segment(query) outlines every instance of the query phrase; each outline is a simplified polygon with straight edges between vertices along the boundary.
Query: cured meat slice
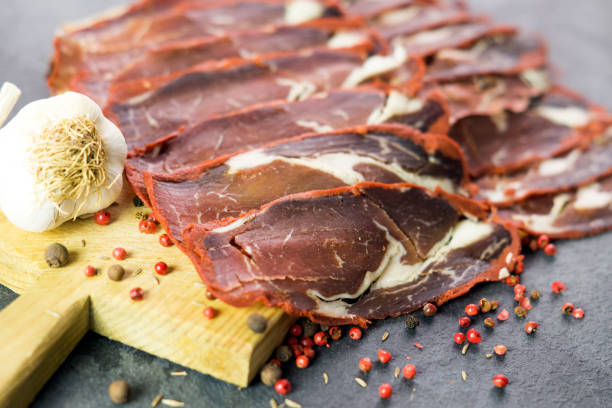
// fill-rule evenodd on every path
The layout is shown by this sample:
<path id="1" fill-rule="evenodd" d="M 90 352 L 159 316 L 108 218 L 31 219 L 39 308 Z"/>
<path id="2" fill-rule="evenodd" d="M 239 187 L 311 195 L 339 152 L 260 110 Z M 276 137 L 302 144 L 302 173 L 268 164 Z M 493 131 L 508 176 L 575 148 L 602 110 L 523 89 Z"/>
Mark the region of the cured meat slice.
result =
<path id="1" fill-rule="evenodd" d="M 417 309 L 428 301 L 434 301 L 439 305 L 466 292 L 478 282 L 498 280 L 507 276 L 519 249 L 517 232 L 508 225 L 484 220 L 486 213 L 472 201 L 440 191 L 434 192 L 408 184 L 384 185 L 364 182 L 355 186 L 307 193 L 286 197 L 237 219 L 233 218 L 205 225 L 192 225 L 183 232 L 189 255 L 204 281 L 220 299 L 233 305 L 246 306 L 260 300 L 271 306 L 282 306 L 289 314 L 305 316 L 324 324 L 358 324 L 365 326 L 370 320 L 400 315 Z"/>
<path id="2" fill-rule="evenodd" d="M 500 209 L 498 213 L 501 218 L 512 222 L 522 229 L 533 235 L 547 234 L 552 238 L 578 238 L 612 229 L 612 176 L 606 176 L 593 183 L 565 192 L 533 196 L 523 201 L 516 203 L 509 207 Z"/>
<path id="3" fill-rule="evenodd" d="M 150 145 L 142 149 L 136 148 L 137 153 L 128 159 L 126 170 L 127 177 L 135 191 L 144 201 L 148 202 L 141 171 L 156 173 L 168 173 L 225 155 L 260 147 L 272 142 L 316 131 L 320 132 L 367 124 L 398 123 L 411 126 L 425 132 L 429 131 L 444 134 L 448 132 L 448 119 L 442 98 L 421 99 L 411 98 L 396 91 L 390 91 L 388 95 L 382 89 L 368 88 L 342 91 L 340 90 L 293 103 L 279 101 L 248 108 L 240 112 L 209 119 L 188 130 L 181 132 L 174 137 Z"/>
<path id="4" fill-rule="evenodd" d="M 535 163 L 517 172 L 506 175 L 486 175 L 474 182 L 479 187 L 476 199 L 488 201 L 498 206 L 506 206 L 536 194 L 560 192 L 589 183 L 602 176 L 612 174 L 612 126 L 595 138 L 586 149 L 576 148 L 560 156 Z"/>
<path id="5" fill-rule="evenodd" d="M 453 124 L 465 117 L 473 115 L 497 115 L 507 111 L 518 113 L 526 111 L 532 99 L 543 94 L 550 89 L 550 80 L 548 71 L 541 69 L 529 69 L 517 75 L 507 76 L 496 75 L 478 76 L 467 79 L 443 83 L 428 83 L 420 93 L 427 96 L 433 89 L 443 95 L 449 107 L 450 115 L 450 123 Z"/>
<path id="6" fill-rule="evenodd" d="M 592 133 L 589 127 L 593 123 L 598 128 L 601 124 L 598 120 L 601 110 L 591 107 L 579 97 L 557 87 L 534 103 L 528 111 L 520 113 L 507 112 L 492 116 L 472 116 L 462 119 L 453 126 L 449 135 L 458 142 L 466 156 L 471 174 L 476 178 L 487 172 L 501 173 L 516 170 L 524 166 L 565 152 L 576 146 L 583 140 L 583 135 Z"/>
<path id="7" fill-rule="evenodd" d="M 497 25 L 492 23 L 486 19 L 482 18 L 432 29 L 409 35 L 403 35 L 394 37 L 391 41 L 392 46 L 399 46 L 404 48 L 408 54 L 423 57 L 429 56 L 443 49 L 463 47 L 467 46 L 486 36 L 499 35 L 508 35 L 516 32 L 515 27 L 504 25 Z"/>
<path id="8" fill-rule="evenodd" d="M 463 159 L 459 148 L 446 136 L 426 135 L 407 127 L 395 125 L 380 125 L 366 128 L 357 128 L 334 132 L 307 135 L 273 144 L 266 147 L 206 162 L 196 167 L 188 168 L 170 175 L 145 173 L 145 183 L 150 201 L 158 219 L 175 240 L 180 240 L 180 231 L 192 223 L 203 223 L 228 217 L 236 217 L 269 202 L 289 194 L 312 190 L 327 189 L 353 184 L 364 181 L 374 181 L 386 183 L 409 182 L 433 188 L 439 186 L 450 192 L 458 191 L 460 185 L 466 181 Z"/>
<path id="9" fill-rule="evenodd" d="M 468 49 L 442 49 L 435 54 L 426 74 L 424 80 L 428 82 L 451 81 L 471 77 L 476 75 L 499 74 L 517 74 L 527 69 L 542 67 L 546 61 L 546 49 L 543 43 L 537 39 L 520 36 L 503 36 L 499 35 L 481 40 Z"/>
<path id="10" fill-rule="evenodd" d="M 159 88 L 123 102 L 112 102 L 105 110 L 107 116 L 113 119 L 121 128 L 125 137 L 133 146 L 150 144 L 152 140 L 164 138 L 184 127 L 191 127 L 211 116 L 230 112 L 263 102 L 286 99 L 290 101 L 302 100 L 313 94 L 339 87 L 349 79 L 354 71 L 360 69 L 365 60 L 365 54 L 345 51 L 318 51 L 294 54 L 258 61 L 242 61 L 225 68 L 210 68 L 196 69 Z M 359 80 L 368 79 L 367 74 Z"/>

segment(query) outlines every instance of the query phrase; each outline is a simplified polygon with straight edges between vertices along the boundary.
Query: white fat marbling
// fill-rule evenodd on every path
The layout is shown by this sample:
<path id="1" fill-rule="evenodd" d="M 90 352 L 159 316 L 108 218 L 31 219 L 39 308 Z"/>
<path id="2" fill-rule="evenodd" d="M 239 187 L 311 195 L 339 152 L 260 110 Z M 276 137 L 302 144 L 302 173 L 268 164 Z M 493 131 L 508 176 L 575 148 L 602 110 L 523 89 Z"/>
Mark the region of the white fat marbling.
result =
<path id="1" fill-rule="evenodd" d="M 330 48 L 334 49 L 343 48 L 347 48 L 355 46 L 363 43 L 367 40 L 367 36 L 363 32 L 357 31 L 344 31 L 337 33 L 328 40 L 327 45 Z"/>
<path id="2" fill-rule="evenodd" d="M 320 2 L 313 0 L 293 0 L 286 5 L 284 18 L 286 23 L 292 25 L 298 24 L 321 17 L 325 10 L 324 5 Z"/>
<path id="3" fill-rule="evenodd" d="M 552 233 L 557 231 L 559 229 L 552 226 L 557 216 L 561 213 L 564 208 L 571 200 L 571 195 L 567 193 L 561 193 L 563 194 L 556 195 L 553 200 L 553 206 L 548 214 L 514 214 L 513 219 L 524 222 L 523 223 L 528 227 L 534 230 Z"/>
<path id="4" fill-rule="evenodd" d="M 547 70 L 543 69 L 529 69 L 520 73 L 519 76 L 521 80 L 529 85 L 533 88 L 541 92 L 547 91 L 551 85 L 550 76 Z"/>
<path id="5" fill-rule="evenodd" d="M 403 47 L 399 46 L 394 48 L 392 53 L 386 56 L 376 55 L 369 57 L 361 66 L 354 69 L 345 80 L 341 87 L 345 88 L 352 88 L 367 80 L 382 74 L 387 73 L 399 68 L 407 61 L 408 57 L 406 50 Z"/>
<path id="6" fill-rule="evenodd" d="M 411 98 L 404 94 L 394 90 L 392 90 L 387 98 L 385 105 L 373 111 L 370 115 L 367 121 L 368 124 L 378 124 L 383 123 L 395 116 L 399 115 L 403 115 L 416 112 L 423 108 L 424 103 L 421 99 L 415 98 Z"/>
<path id="7" fill-rule="evenodd" d="M 292 102 L 304 100 L 316 92 L 317 88 L 315 84 L 307 81 L 298 81 L 294 79 L 288 78 L 277 78 L 276 83 L 281 86 L 286 86 L 290 88 L 287 97 L 286 96 L 287 101 Z"/>
<path id="8" fill-rule="evenodd" d="M 413 20 L 419 14 L 423 7 L 417 6 L 408 6 L 408 7 L 396 10 L 388 11 L 378 18 L 378 22 L 383 25 L 389 26 L 393 26 L 407 23 Z"/>
<path id="9" fill-rule="evenodd" d="M 562 173 L 570 169 L 578 159 L 582 153 L 577 150 L 573 150 L 567 155 L 563 157 L 550 159 L 544 161 L 539 164 L 538 169 L 538 173 L 543 176 L 551 176 Z"/>
<path id="10" fill-rule="evenodd" d="M 608 207 L 612 204 L 612 191 L 600 191 L 601 185 L 597 182 L 595 182 L 578 189 L 576 199 L 573 204 L 573 205 L 576 210 L 590 210 Z"/>
<path id="11" fill-rule="evenodd" d="M 535 113 L 540 116 L 556 124 L 573 128 L 580 127 L 587 125 L 590 119 L 589 111 L 575 106 L 563 107 L 558 107 L 542 105 L 535 109 Z"/>

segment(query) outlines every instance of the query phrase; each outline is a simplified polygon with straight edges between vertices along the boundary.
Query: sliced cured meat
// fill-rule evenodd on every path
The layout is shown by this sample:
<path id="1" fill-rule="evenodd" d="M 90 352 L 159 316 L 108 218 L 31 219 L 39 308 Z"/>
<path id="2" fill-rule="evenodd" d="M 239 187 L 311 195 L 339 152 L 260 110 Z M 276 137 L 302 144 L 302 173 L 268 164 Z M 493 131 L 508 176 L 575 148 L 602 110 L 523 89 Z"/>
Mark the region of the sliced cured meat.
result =
<path id="1" fill-rule="evenodd" d="M 394 125 L 380 125 L 366 128 L 358 128 L 342 131 L 307 135 L 284 141 L 265 147 L 203 163 L 199 166 L 185 169 L 170 175 L 145 173 L 145 183 L 150 201 L 158 219 L 175 240 L 180 240 L 180 231 L 192 223 L 198 224 L 230 217 L 236 217 L 269 202 L 289 194 L 312 190 L 327 189 L 353 184 L 364 181 L 375 181 L 384 183 L 409 182 L 433 188 L 439 186 L 450 192 L 457 191 L 465 179 L 465 170 L 460 149 L 446 136 L 426 135 L 407 127 Z"/>
<path id="2" fill-rule="evenodd" d="M 496 25 L 485 19 L 473 19 L 470 21 L 448 25 L 408 35 L 395 36 L 391 41 L 392 46 L 399 46 L 404 48 L 409 55 L 419 56 L 424 57 L 429 56 L 443 49 L 465 47 L 486 36 L 498 35 L 501 34 L 508 35 L 517 31 L 514 27 L 505 25 Z"/>
<path id="3" fill-rule="evenodd" d="M 289 314 L 307 316 L 317 322 L 327 324 L 359 324 L 364 326 L 371 320 L 408 313 L 431 301 L 441 304 L 466 292 L 478 282 L 497 280 L 507 276 L 519 248 L 517 232 L 508 225 L 482 220 L 487 214 L 472 201 L 439 191 L 435 193 L 412 185 L 386 185 L 364 183 L 356 186 L 300 194 L 284 198 L 237 219 L 233 218 L 206 225 L 192 225 L 183 232 L 190 257 L 204 281 L 221 300 L 234 305 L 245 306 L 261 300 L 272 306 L 282 306 Z"/>
<path id="4" fill-rule="evenodd" d="M 422 95 L 427 95 L 433 90 L 442 94 L 446 100 L 450 113 L 450 123 L 453 124 L 465 117 L 473 115 L 497 115 L 507 111 L 518 113 L 525 111 L 533 98 L 541 95 L 550 89 L 549 72 L 543 69 L 531 69 L 522 72 L 518 75 L 506 76 L 496 75 L 478 76 L 471 78 L 452 82 L 427 84 L 421 92 Z"/>
<path id="5" fill-rule="evenodd" d="M 498 211 L 499 216 L 503 219 L 514 223 L 522 229 L 534 235 L 546 234 L 553 238 L 577 238 L 598 233 L 612 229 L 612 176 L 606 176 L 600 180 L 570 191 L 553 194 L 537 195 Z"/>
<path id="6" fill-rule="evenodd" d="M 287 55 L 260 61 L 242 61 L 228 67 L 195 69 L 191 72 L 159 88 L 121 103 L 112 103 L 105 109 L 107 116 L 113 119 L 121 128 L 126 139 L 133 146 L 150 144 L 152 140 L 164 138 L 184 127 L 191 127 L 211 116 L 230 112 L 263 102 L 286 99 L 290 101 L 302 100 L 313 94 L 339 87 L 345 84 L 355 70 L 360 69 L 365 60 L 365 54 L 345 51 L 319 51 Z M 367 76 L 359 78 L 365 80 Z"/>
<path id="7" fill-rule="evenodd" d="M 475 198 L 491 202 L 497 206 L 506 206 L 536 194 L 560 192 L 589 183 L 602 176 L 612 174 L 612 126 L 601 134 L 594 138 L 591 144 L 584 149 L 578 148 L 572 150 L 559 156 L 535 163 L 519 171 L 506 175 L 486 175 L 475 181 L 479 189 Z"/>
<path id="8" fill-rule="evenodd" d="M 546 49 L 543 43 L 537 39 L 520 36 L 495 36 L 481 40 L 468 49 L 442 49 L 435 54 L 424 79 L 429 82 L 450 81 L 471 77 L 476 75 L 499 74 L 517 74 L 527 69 L 542 67 L 546 61 Z"/>
<path id="9" fill-rule="evenodd" d="M 576 146 L 583 140 L 583 136 L 590 133 L 589 126 L 594 122 L 599 129 L 600 123 L 596 121 L 601 111 L 590 106 L 580 98 L 559 88 L 555 88 L 533 104 L 528 111 L 520 113 L 506 112 L 492 116 L 470 116 L 459 121 L 451 129 L 450 136 L 460 144 L 466 156 L 471 174 L 477 178 L 486 172 L 494 172 L 498 173 L 516 170 L 530 163 L 549 158 L 567 151 Z"/>
<path id="10" fill-rule="evenodd" d="M 139 150 L 128 159 L 126 170 L 127 177 L 135 191 L 144 201 L 148 202 L 141 171 L 156 173 L 168 173 L 225 155 L 260 147 L 272 142 L 313 132 L 320 132 L 367 124 L 398 123 L 411 126 L 425 132 L 429 131 L 444 134 L 448 132 L 448 119 L 442 98 L 421 99 L 411 98 L 396 91 L 385 92 L 375 87 L 351 90 L 340 90 L 291 103 L 279 101 L 248 108 L 240 112 L 209 119 L 169 139 L 163 140 Z"/>

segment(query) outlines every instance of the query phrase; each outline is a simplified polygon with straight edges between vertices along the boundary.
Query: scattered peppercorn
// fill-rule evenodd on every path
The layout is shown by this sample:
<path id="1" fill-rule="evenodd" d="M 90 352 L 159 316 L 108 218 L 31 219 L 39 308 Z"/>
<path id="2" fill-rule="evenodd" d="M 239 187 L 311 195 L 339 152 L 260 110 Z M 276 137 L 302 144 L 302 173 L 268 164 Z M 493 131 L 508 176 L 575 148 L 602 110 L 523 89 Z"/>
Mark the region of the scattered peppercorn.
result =
<path id="1" fill-rule="evenodd" d="M 159 224 L 159 221 L 158 221 L 156 216 L 152 213 L 147 216 L 147 219 L 155 223 L 155 224 Z"/>
<path id="2" fill-rule="evenodd" d="M 495 300 L 491 300 L 493 301 L 490 301 L 491 309 L 493 311 L 497 310 L 497 309 L 499 306 L 499 301 Z"/>
<path id="3" fill-rule="evenodd" d="M 423 347 L 420 343 L 416 342 L 413 343 L 413 344 L 416 348 L 421 349 L 423 349 Z"/>
<path id="4" fill-rule="evenodd" d="M 560 293 L 566 290 L 566 287 L 562 282 L 558 281 L 554 281 L 551 286 L 552 287 L 552 291 L 556 293 Z"/>
<path id="5" fill-rule="evenodd" d="M 459 325 L 464 328 L 469 327 L 471 323 L 471 319 L 469 317 L 465 316 L 464 316 L 460 318 L 459 319 Z"/>
<path id="6" fill-rule="evenodd" d="M 538 323 L 533 321 L 530 321 L 525 324 L 525 329 L 526 333 L 530 334 L 535 333 L 537 328 L 539 325 Z"/>
<path id="7" fill-rule="evenodd" d="M 539 248 L 543 249 L 550 243 L 550 239 L 547 234 L 543 234 L 539 236 L 537 242 Z"/>
<path id="8" fill-rule="evenodd" d="M 156 230 L 157 226 L 155 222 L 149 219 L 144 219 L 146 220 L 141 220 L 138 227 L 140 232 L 142 233 L 149 234 L 153 234 Z"/>
<path id="9" fill-rule="evenodd" d="M 318 325 L 315 323 L 309 320 L 304 320 L 302 324 L 303 330 L 303 335 L 306 337 L 312 337 L 318 330 Z"/>
<path id="10" fill-rule="evenodd" d="M 392 357 L 391 353 L 387 351 L 382 349 L 378 349 L 377 355 L 380 362 L 384 364 L 388 363 L 392 358 Z"/>
<path id="11" fill-rule="evenodd" d="M 302 335 L 303 329 L 302 331 L 302 326 L 298 324 L 295 324 L 290 327 L 289 332 L 292 336 L 298 337 Z"/>
<path id="12" fill-rule="evenodd" d="M 551 256 L 555 255 L 556 253 L 556 247 L 554 244 L 550 243 L 549 244 L 545 246 L 544 251 L 546 255 Z"/>
<path id="13" fill-rule="evenodd" d="M 357 327 L 354 327 L 349 330 L 349 337 L 354 340 L 358 340 L 361 339 L 362 335 L 362 333 L 361 329 Z"/>
<path id="14" fill-rule="evenodd" d="M 412 329 L 417 328 L 415 327 L 419 326 L 420 322 L 414 315 L 408 315 L 405 320 L 406 326 L 407 328 Z"/>
<path id="15" fill-rule="evenodd" d="M 159 242 L 162 246 L 167 247 L 168 247 L 172 246 L 172 242 L 170 238 L 167 234 L 161 234 L 159 238 Z"/>
<path id="16" fill-rule="evenodd" d="M 491 328 L 495 327 L 496 323 L 495 322 L 491 317 L 486 317 L 483 322 L 485 326 Z"/>
<path id="17" fill-rule="evenodd" d="M 326 345 L 328 340 L 327 338 L 327 334 L 323 331 L 318 331 L 313 337 L 314 343 L 318 346 L 322 346 Z"/>
<path id="18" fill-rule="evenodd" d="M 301 355 L 304 354 L 303 347 L 301 344 L 294 344 L 290 346 L 291 349 L 294 357 L 296 357 L 296 358 Z"/>
<path id="19" fill-rule="evenodd" d="M 281 366 L 281 361 L 275 358 L 274 358 L 269 361 L 270 364 L 273 364 L 280 368 Z"/>
<path id="20" fill-rule="evenodd" d="M 407 379 L 412 379 L 415 377 L 416 373 L 416 369 L 414 365 L 412 364 L 407 364 L 403 367 L 402 372 L 403 376 Z"/>
<path id="21" fill-rule="evenodd" d="M 537 251 L 538 247 L 537 241 L 536 240 L 532 240 L 529 242 L 529 246 L 531 250 L 532 251 Z"/>
<path id="22" fill-rule="evenodd" d="M 481 334 L 476 330 L 472 328 L 467 331 L 467 338 L 468 342 L 473 343 L 480 343 L 482 340 Z"/>
<path id="23" fill-rule="evenodd" d="M 301 355 L 296 358 L 296 366 L 299 368 L 307 368 L 309 364 L 309 360 L 310 361 L 308 357 L 304 355 Z"/>
<path id="24" fill-rule="evenodd" d="M 341 337 L 342 332 L 340 328 L 336 326 L 334 326 L 329 329 L 329 334 L 333 341 L 334 340 L 339 340 Z"/>
<path id="25" fill-rule="evenodd" d="M 291 386 L 290 382 L 286 379 L 279 379 L 274 385 L 275 391 L 281 395 L 285 395 L 291 392 Z"/>
<path id="26" fill-rule="evenodd" d="M 213 307 L 209 306 L 205 308 L 204 308 L 203 312 L 204 316 L 208 319 L 212 319 L 216 316 L 217 312 Z"/>
<path id="27" fill-rule="evenodd" d="M 113 265 L 108 269 L 107 274 L 108 278 L 114 281 L 119 281 L 123 279 L 125 272 L 124 268 L 120 265 Z"/>
<path id="28" fill-rule="evenodd" d="M 532 290 L 530 294 L 532 300 L 537 300 L 539 299 L 541 294 L 540 293 L 538 290 Z"/>
<path id="29" fill-rule="evenodd" d="M 507 351 L 507 347 L 504 345 L 497 345 L 494 347 L 494 351 L 497 355 L 501 356 L 505 355 Z"/>
<path id="30" fill-rule="evenodd" d="M 486 313 L 490 311 L 491 310 L 491 306 L 490 302 L 485 298 L 483 298 L 479 301 L 479 305 L 481 312 Z"/>
<path id="31" fill-rule="evenodd" d="M 474 316 L 478 315 L 479 311 L 479 307 L 477 305 L 473 304 L 468 304 L 465 308 L 465 313 L 469 316 Z"/>
<path id="32" fill-rule="evenodd" d="M 211 290 L 207 288 L 205 292 L 205 295 L 208 300 L 215 300 L 216 298 L 216 297 L 212 292 Z"/>
<path id="33" fill-rule="evenodd" d="M 466 339 L 464 334 L 460 332 L 456 332 L 453 337 L 455 343 L 459 345 L 463 344 L 464 343 Z"/>
<path id="34" fill-rule="evenodd" d="M 61 244 L 57 243 L 53 243 L 48 246 L 45 251 L 45 259 L 49 267 L 54 268 L 60 267 L 65 265 L 68 263 L 69 255 L 67 248 Z"/>
<path id="35" fill-rule="evenodd" d="M 521 306 L 516 306 L 514 309 L 515 315 L 518 317 L 525 317 L 527 314 L 527 312 L 525 308 Z"/>
<path id="36" fill-rule="evenodd" d="M 312 340 L 313 339 L 308 337 L 304 337 L 300 339 L 299 343 L 304 347 L 313 347 L 314 345 L 314 341 Z"/>
<path id="37" fill-rule="evenodd" d="M 563 304 L 562 308 L 562 312 L 565 314 L 572 314 L 572 313 L 574 310 L 574 306 L 572 303 L 566 302 L 568 303 Z"/>
<path id="38" fill-rule="evenodd" d="M 504 309 L 497 315 L 497 319 L 501 321 L 504 321 L 508 319 L 509 317 L 509 312 L 505 309 Z"/>
<path id="39" fill-rule="evenodd" d="M 262 333 L 266 331 L 268 323 L 266 318 L 262 315 L 258 313 L 251 313 L 247 319 L 247 325 L 249 329 L 256 333 Z"/>
<path id="40" fill-rule="evenodd" d="M 289 345 L 293 345 L 298 344 L 298 340 L 297 337 L 293 336 L 289 336 L 291 337 L 288 337 L 287 342 Z"/>
<path id="41" fill-rule="evenodd" d="M 369 372 L 372 368 L 372 362 L 370 358 L 364 357 L 365 358 L 361 358 L 358 364 L 360 370 L 364 372 L 365 373 Z"/>
<path id="42" fill-rule="evenodd" d="M 423 306 L 423 311 L 424 315 L 430 317 L 435 315 L 437 311 L 437 307 L 433 304 L 428 302 Z"/>
<path id="43" fill-rule="evenodd" d="M 514 286 L 514 291 L 515 295 L 521 296 L 525 294 L 526 288 L 525 286 L 521 284 L 518 284 Z M 515 299 L 516 301 L 516 296 Z"/>
<path id="44" fill-rule="evenodd" d="M 95 275 L 96 274 L 96 270 L 93 266 L 89 265 L 84 269 L 84 275 L 88 277 L 91 277 Z"/>
<path id="45" fill-rule="evenodd" d="M 278 359 L 282 362 L 286 362 L 290 360 L 292 356 L 292 352 L 289 346 L 285 345 L 280 345 L 276 350 L 275 355 L 277 359 Z"/>
<path id="46" fill-rule="evenodd" d="M 320 329 L 325 332 L 327 332 L 329 328 L 329 326 L 327 325 L 320 325 Z"/>
<path id="47" fill-rule="evenodd" d="M 111 213 L 105 210 L 102 210 L 95 213 L 94 218 L 95 222 L 99 225 L 108 225 L 111 221 Z"/>
<path id="48" fill-rule="evenodd" d="M 529 310 L 533 309 L 533 308 L 530 303 L 530 299 L 528 297 L 522 296 L 518 299 L 519 303 L 519 306 L 523 307 L 525 310 Z"/>
<path id="49" fill-rule="evenodd" d="M 386 399 L 392 396 L 392 387 L 390 384 L 386 383 L 379 386 L 379 394 L 381 398 Z"/>
<path id="50" fill-rule="evenodd" d="M 139 301 L 143 299 L 144 293 L 142 289 L 143 288 L 137 287 L 130 289 L 129 295 L 132 300 Z"/>
<path id="51" fill-rule="evenodd" d="M 524 263 L 521 261 L 523 260 L 517 260 L 514 270 L 514 271 L 516 274 L 520 274 L 524 272 Z"/>
<path id="52" fill-rule="evenodd" d="M 499 375 L 494 376 L 492 380 L 494 386 L 500 388 L 504 388 L 508 383 L 509 382 L 507 377 L 503 376 L 505 375 L 497 374 Z"/>
<path id="53" fill-rule="evenodd" d="M 156 263 L 154 268 L 155 268 L 156 273 L 160 275 L 164 275 L 167 273 L 168 267 L 166 263 L 161 261 Z"/>
<path id="54" fill-rule="evenodd" d="M 134 196 L 133 201 L 133 205 L 136 207 L 140 207 L 144 206 L 144 202 L 137 196 Z"/>
<path id="55" fill-rule="evenodd" d="M 519 281 L 518 277 L 514 275 L 513 275 L 506 277 L 506 284 L 512 287 L 512 286 L 516 285 Z"/>
<path id="56" fill-rule="evenodd" d="M 124 260 L 127 256 L 126 250 L 120 247 L 118 247 L 114 249 L 113 248 L 112 257 L 118 260 Z"/>
<path id="57" fill-rule="evenodd" d="M 267 386 L 272 386 L 280 379 L 282 375 L 282 371 L 280 367 L 273 363 L 269 363 L 264 366 L 260 372 L 260 378 L 263 384 Z"/>
<path id="58" fill-rule="evenodd" d="M 576 308 L 573 312 L 573 317 L 577 319 L 582 319 L 584 316 L 584 310 L 580 308 Z"/>
<path id="59" fill-rule="evenodd" d="M 314 348 L 310 346 L 305 346 L 303 349 L 303 354 L 310 359 L 314 358 L 316 353 L 315 352 Z"/>
<path id="60" fill-rule="evenodd" d="M 127 402 L 129 397 L 130 387 L 126 381 L 122 380 L 115 380 L 109 385 L 108 389 L 108 393 L 111 400 L 114 404 L 123 404 Z"/>

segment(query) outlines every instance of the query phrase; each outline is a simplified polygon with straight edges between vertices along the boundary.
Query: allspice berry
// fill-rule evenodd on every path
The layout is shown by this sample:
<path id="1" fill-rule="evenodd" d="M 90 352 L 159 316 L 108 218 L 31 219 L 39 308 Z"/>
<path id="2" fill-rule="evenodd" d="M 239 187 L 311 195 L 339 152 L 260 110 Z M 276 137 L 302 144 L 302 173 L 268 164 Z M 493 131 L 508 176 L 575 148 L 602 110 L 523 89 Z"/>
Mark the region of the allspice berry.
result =
<path id="1" fill-rule="evenodd" d="M 118 404 L 123 404 L 127 402 L 129 394 L 130 388 L 129 384 L 123 380 L 115 380 L 109 385 L 108 389 L 108 393 L 110 398 L 113 403 Z"/>
<path id="2" fill-rule="evenodd" d="M 280 379 L 282 375 L 282 371 L 280 367 L 273 363 L 268 363 L 261 369 L 260 376 L 262 383 L 268 386 L 272 386 Z"/>
<path id="3" fill-rule="evenodd" d="M 120 265 L 115 264 L 110 267 L 107 272 L 107 276 L 112 280 L 115 281 L 119 281 L 123 279 L 125 272 L 124 268 Z"/>
<path id="4" fill-rule="evenodd" d="M 63 266 L 68 262 L 69 255 L 68 251 L 66 247 L 58 243 L 53 243 L 48 246 L 45 251 L 45 259 L 47 263 L 50 267 L 55 268 Z"/>
<path id="5" fill-rule="evenodd" d="M 306 319 L 302 322 L 303 332 L 303 336 L 306 337 L 310 337 L 314 336 L 315 333 L 319 331 L 319 325 L 315 323 L 308 319 Z"/>
<path id="6" fill-rule="evenodd" d="M 276 350 L 275 354 L 276 358 L 282 362 L 287 362 L 292 358 L 293 354 L 293 353 L 289 346 L 285 345 L 280 345 Z M 304 336 L 307 337 L 311 337 L 309 336 Z"/>
<path id="7" fill-rule="evenodd" d="M 264 333 L 267 328 L 268 323 L 266 318 L 262 315 L 258 313 L 252 313 L 247 320 L 247 325 L 253 332 L 258 333 Z"/>
<path id="8" fill-rule="evenodd" d="M 412 329 L 416 328 L 420 323 L 420 321 L 416 317 L 412 315 L 408 315 L 405 321 L 406 325 L 407 328 Z"/>

